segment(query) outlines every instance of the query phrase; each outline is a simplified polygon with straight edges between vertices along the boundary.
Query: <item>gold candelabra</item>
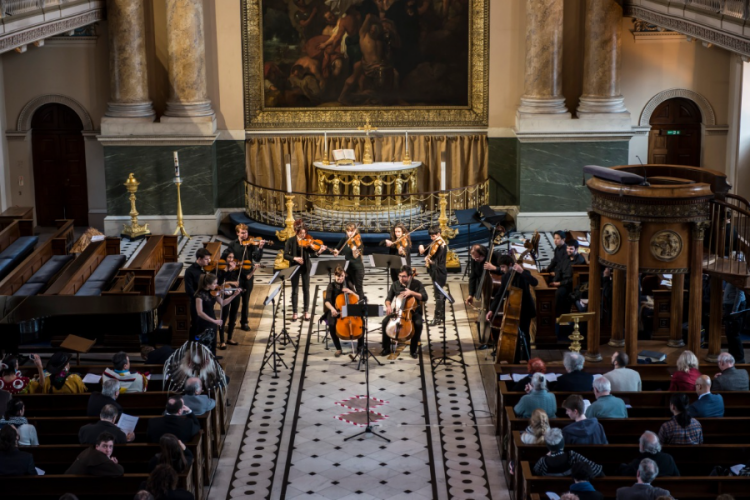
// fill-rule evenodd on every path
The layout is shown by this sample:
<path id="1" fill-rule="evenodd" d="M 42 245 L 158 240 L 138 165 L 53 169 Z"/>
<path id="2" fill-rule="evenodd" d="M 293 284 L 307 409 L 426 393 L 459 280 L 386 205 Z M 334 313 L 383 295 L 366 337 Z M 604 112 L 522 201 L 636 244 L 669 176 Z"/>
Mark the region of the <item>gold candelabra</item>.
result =
<path id="1" fill-rule="evenodd" d="M 183 214 L 181 203 L 180 189 L 182 182 L 178 176 L 175 181 L 177 188 L 177 227 L 173 234 L 175 235 L 180 234 L 185 237 L 190 238 L 190 236 L 187 232 L 184 227 Z"/>
<path id="2" fill-rule="evenodd" d="M 449 221 L 446 208 L 448 203 L 447 198 L 447 193 L 442 192 L 438 194 L 439 200 L 440 214 L 438 220 L 442 237 L 447 240 L 453 239 L 459 232 L 459 230 L 451 228 L 448 224 Z M 456 268 L 460 269 L 460 262 L 455 251 L 449 249 L 446 256 L 446 268 Z"/>
<path id="3" fill-rule="evenodd" d="M 563 314 L 557 319 L 557 323 L 561 325 L 564 324 L 568 324 L 572 321 L 574 324 L 574 329 L 572 334 L 568 337 L 572 342 L 569 348 L 570 351 L 578 353 L 581 349 L 581 341 L 585 338 L 580 334 L 579 327 L 579 321 L 588 321 L 594 318 L 595 314 L 594 312 L 587 312 L 585 313 L 571 313 Z"/>
<path id="4" fill-rule="evenodd" d="M 130 173 L 128 178 L 124 184 L 128 192 L 130 193 L 129 198 L 131 206 L 130 214 L 131 222 L 130 224 L 123 224 L 123 230 L 121 234 L 122 237 L 132 240 L 142 238 L 152 233 L 148 228 L 148 224 L 140 225 L 138 222 L 137 216 L 139 215 L 136 209 L 136 193 L 140 184 L 135 178 L 133 173 Z"/>
<path id="5" fill-rule="evenodd" d="M 294 200 L 295 196 L 290 194 L 285 195 L 286 200 L 287 214 L 285 221 L 285 228 L 275 233 L 278 240 L 282 242 L 295 236 L 294 225 L 294 218 L 293 214 Z M 284 253 L 282 248 L 278 253 L 274 262 L 274 269 L 278 270 L 288 268 L 289 264 L 287 260 L 283 256 Z"/>

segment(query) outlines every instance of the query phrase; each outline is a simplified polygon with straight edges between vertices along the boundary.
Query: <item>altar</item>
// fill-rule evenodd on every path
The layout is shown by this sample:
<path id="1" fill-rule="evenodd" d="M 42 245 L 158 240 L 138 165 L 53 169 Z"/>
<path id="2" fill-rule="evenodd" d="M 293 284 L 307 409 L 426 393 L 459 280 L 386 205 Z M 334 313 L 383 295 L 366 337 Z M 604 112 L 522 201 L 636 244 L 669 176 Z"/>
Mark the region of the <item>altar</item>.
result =
<path id="1" fill-rule="evenodd" d="M 375 162 L 366 164 L 360 163 L 345 165 L 325 164 L 321 162 L 314 162 L 318 196 L 314 199 L 313 206 L 316 212 L 323 213 L 330 211 L 360 212 L 383 213 L 395 209 L 402 213 L 419 210 L 417 195 L 418 191 L 417 182 L 418 169 L 422 166 L 421 162 L 412 161 L 406 164 L 402 162 Z"/>

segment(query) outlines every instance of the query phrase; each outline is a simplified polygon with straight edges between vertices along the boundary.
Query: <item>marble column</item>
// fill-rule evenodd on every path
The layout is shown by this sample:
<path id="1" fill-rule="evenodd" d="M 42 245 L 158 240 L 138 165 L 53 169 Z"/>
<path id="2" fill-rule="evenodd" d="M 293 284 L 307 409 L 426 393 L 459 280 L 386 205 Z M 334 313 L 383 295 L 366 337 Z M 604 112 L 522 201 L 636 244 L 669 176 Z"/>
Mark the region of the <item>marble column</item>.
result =
<path id="1" fill-rule="evenodd" d="M 621 23 L 623 15 L 622 7 L 616 0 L 586 0 L 585 42 L 584 55 L 584 71 L 583 92 L 577 112 L 579 118 L 601 117 L 600 114 L 627 113 L 620 87 L 621 59 Z"/>
<path id="2" fill-rule="evenodd" d="M 215 118 L 207 92 L 203 8 L 203 0 L 166 0 L 168 52 L 170 91 L 170 95 L 165 113 L 166 121 L 170 118 L 188 119 L 202 121 Z"/>
<path id="3" fill-rule="evenodd" d="M 565 106 L 565 99 L 562 93 L 563 18 L 563 0 L 526 0 L 527 16 L 526 57 L 524 91 L 518 111 L 518 115 L 550 115 L 562 118 L 571 117 Z"/>
<path id="4" fill-rule="evenodd" d="M 640 238 L 642 227 L 641 222 L 626 222 L 624 225 L 628 232 L 628 240 L 629 244 L 626 277 L 625 333 L 625 348 L 632 365 L 637 364 L 638 346 L 638 323 L 639 301 L 639 266 Z"/>
<path id="5" fill-rule="evenodd" d="M 668 347 L 684 347 L 683 334 L 682 326 L 684 293 L 684 284 L 685 274 L 672 274 L 671 302 L 670 317 L 671 315 L 670 326 L 670 338 L 667 344 Z"/>
<path id="6" fill-rule="evenodd" d="M 624 336 L 625 310 L 625 283 L 626 285 L 625 271 L 618 269 L 613 269 L 613 288 L 612 311 L 611 337 L 608 345 L 612 347 L 622 347 L 625 345 Z"/>
<path id="7" fill-rule="evenodd" d="M 602 358 L 599 351 L 600 337 L 601 305 L 601 279 L 602 269 L 599 260 L 600 238 L 600 214 L 593 212 L 589 212 L 590 222 L 590 242 L 591 240 L 589 259 L 589 308 L 588 310 L 595 313 L 594 318 L 589 321 L 588 326 L 587 351 L 585 355 L 586 360 L 594 362 L 599 362 Z"/>
<path id="8" fill-rule="evenodd" d="M 107 11 L 109 36 L 110 98 L 105 116 L 113 118 L 139 118 L 151 121 L 155 120 L 155 112 L 149 99 L 147 67 L 145 44 L 145 26 L 143 1 L 137 0 L 107 0 Z"/>

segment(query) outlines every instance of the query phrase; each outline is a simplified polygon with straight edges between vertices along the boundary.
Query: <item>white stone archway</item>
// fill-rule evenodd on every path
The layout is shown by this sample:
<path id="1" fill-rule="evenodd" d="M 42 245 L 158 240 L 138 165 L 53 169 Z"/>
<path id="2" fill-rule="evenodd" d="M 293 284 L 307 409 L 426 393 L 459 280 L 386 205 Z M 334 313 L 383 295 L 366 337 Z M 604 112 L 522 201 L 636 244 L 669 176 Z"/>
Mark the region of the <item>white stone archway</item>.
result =
<path id="1" fill-rule="evenodd" d="M 660 104 L 670 99 L 677 98 L 684 98 L 693 101 L 700 109 L 702 116 L 702 122 L 704 126 L 716 126 L 716 119 L 714 111 L 711 105 L 707 99 L 699 93 L 686 89 L 675 88 L 662 91 L 657 94 L 648 101 L 641 113 L 639 122 L 639 126 L 644 127 L 650 126 L 650 120 L 653 113 Z"/>
<path id="2" fill-rule="evenodd" d="M 37 97 L 28 102 L 21 111 L 18 118 L 16 132 L 25 132 L 31 130 L 31 125 L 34 114 L 41 106 L 51 103 L 58 103 L 73 109 L 82 121 L 84 131 L 94 131 L 93 122 L 90 115 L 83 105 L 74 99 L 60 94 L 49 94 Z"/>

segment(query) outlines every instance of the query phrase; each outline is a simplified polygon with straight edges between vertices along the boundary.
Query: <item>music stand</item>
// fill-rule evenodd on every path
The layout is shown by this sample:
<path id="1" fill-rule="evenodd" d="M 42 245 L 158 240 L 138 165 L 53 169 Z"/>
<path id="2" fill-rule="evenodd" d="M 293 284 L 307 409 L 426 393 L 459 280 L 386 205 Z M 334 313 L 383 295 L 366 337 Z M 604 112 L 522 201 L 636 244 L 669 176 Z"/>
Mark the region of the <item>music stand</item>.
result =
<path id="1" fill-rule="evenodd" d="M 468 255 L 467 265 L 463 276 L 465 277 L 469 274 L 470 270 L 469 268 L 473 265 L 470 253 L 471 247 L 471 224 L 473 223 L 481 222 L 481 216 L 476 209 L 468 209 L 464 210 L 455 210 L 454 213 L 459 225 L 468 225 L 467 242 L 467 257 Z"/>
<path id="2" fill-rule="evenodd" d="M 274 374 L 272 378 L 278 378 L 277 370 L 278 371 L 277 366 L 279 362 L 286 368 L 288 368 L 284 361 L 278 353 L 276 349 L 276 337 L 275 332 L 276 330 L 275 325 L 277 310 L 275 299 L 276 296 L 283 287 L 281 283 L 273 292 L 269 294 L 264 301 L 264 307 L 270 303 L 273 304 L 272 309 L 272 326 L 269 339 L 272 343 L 272 352 L 263 360 L 260 372 L 266 364 L 273 360 L 273 370 Z"/>
<path id="3" fill-rule="evenodd" d="M 441 357 L 432 360 L 433 368 L 437 368 L 441 364 L 448 366 L 448 360 L 453 361 L 463 366 L 468 366 L 460 360 L 454 359 L 447 355 L 447 339 L 446 316 L 444 312 L 443 317 L 442 328 L 443 332 L 442 339 L 442 348 L 443 352 Z M 433 283 L 434 285 L 443 296 L 438 300 L 447 301 L 452 305 L 455 301 L 453 297 L 442 287 L 438 283 Z"/>
<path id="4" fill-rule="evenodd" d="M 332 259 L 330 260 L 317 260 L 313 261 L 310 273 L 311 276 L 323 275 L 326 274 L 328 275 L 329 283 L 330 284 L 332 280 L 331 274 L 339 265 L 342 269 L 346 270 L 346 261 L 343 259 Z"/>
<path id="5" fill-rule="evenodd" d="M 285 283 L 298 271 L 299 266 L 295 265 L 278 271 L 273 275 L 268 284 L 273 284 L 278 278 L 282 281 L 281 285 L 282 298 L 281 302 L 282 306 L 283 328 L 277 336 L 283 339 L 282 345 L 286 346 L 289 342 L 296 348 L 297 346 L 288 334 L 286 327 L 286 313 L 285 290 L 286 288 Z"/>
<path id="6" fill-rule="evenodd" d="M 367 320 L 369 315 L 379 315 L 383 306 L 371 306 L 366 303 L 366 298 L 363 297 L 361 303 L 346 306 L 342 312 L 342 318 L 349 316 L 361 316 L 363 320 L 364 346 L 362 351 L 357 353 L 357 356 L 362 355 L 358 367 L 359 371 L 359 365 L 364 359 L 365 367 L 366 403 L 365 409 L 366 415 L 366 425 L 365 430 L 349 437 L 345 438 L 344 441 L 369 433 L 388 442 L 391 440 L 384 436 L 374 433 L 370 419 L 370 402 L 369 379 L 369 357 L 372 356 L 382 367 L 382 363 L 369 351 L 368 342 Z"/>
<path id="7" fill-rule="evenodd" d="M 391 269 L 400 269 L 402 265 L 406 265 L 406 258 L 397 254 L 371 254 L 370 257 L 372 267 L 377 268 L 385 268 L 387 273 L 387 278 L 389 285 L 393 283 L 390 273 Z"/>

